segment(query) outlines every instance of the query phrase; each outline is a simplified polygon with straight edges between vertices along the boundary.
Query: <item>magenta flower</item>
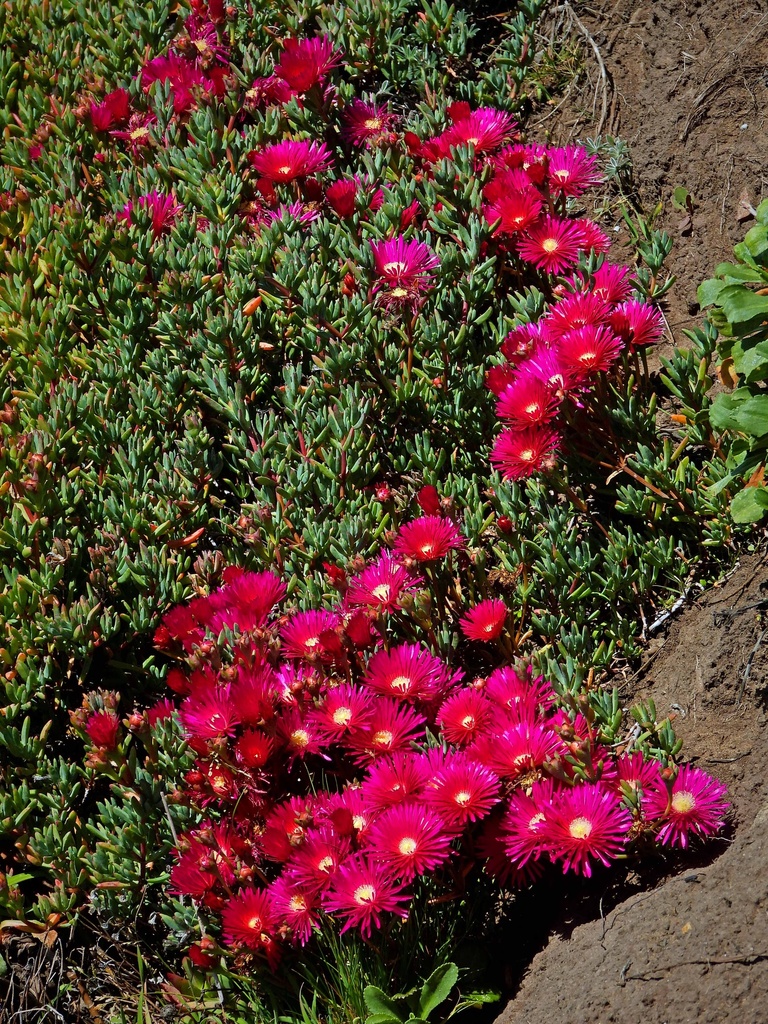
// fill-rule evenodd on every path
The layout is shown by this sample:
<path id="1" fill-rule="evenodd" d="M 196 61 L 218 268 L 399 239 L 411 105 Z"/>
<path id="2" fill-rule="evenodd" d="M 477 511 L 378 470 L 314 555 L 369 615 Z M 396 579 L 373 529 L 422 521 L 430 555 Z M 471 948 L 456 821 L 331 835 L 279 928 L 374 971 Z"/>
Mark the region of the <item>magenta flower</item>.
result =
<path id="1" fill-rule="evenodd" d="M 440 696 L 452 682 L 448 667 L 439 659 L 418 644 L 406 644 L 377 652 L 369 660 L 365 676 L 365 682 L 369 689 L 381 695 L 408 702 L 428 702 Z"/>
<path id="2" fill-rule="evenodd" d="M 248 153 L 248 160 L 261 176 L 274 183 L 283 183 L 310 176 L 330 168 L 332 164 L 331 154 L 327 146 L 323 143 L 304 141 L 286 140 Z"/>
<path id="3" fill-rule="evenodd" d="M 107 94 L 102 102 L 98 104 L 92 102 L 90 108 L 91 122 L 96 131 L 107 131 L 115 125 L 123 124 L 128 119 L 130 112 L 130 98 L 128 92 L 124 89 L 120 88 Z"/>
<path id="4" fill-rule="evenodd" d="M 647 303 L 636 301 L 627 301 L 620 304 L 614 311 L 610 319 L 610 327 L 633 349 L 657 343 L 664 334 L 664 318 L 660 311 Z"/>
<path id="5" fill-rule="evenodd" d="M 450 743 L 462 746 L 474 741 L 490 721 L 493 713 L 493 707 L 482 693 L 470 687 L 458 691 L 449 696 L 440 707 L 437 716 L 437 723 L 441 726 L 444 737 Z"/>
<path id="6" fill-rule="evenodd" d="M 433 271 L 440 265 L 439 259 L 426 244 L 415 240 L 406 241 L 402 235 L 382 242 L 371 241 L 370 246 L 373 254 L 375 271 L 379 279 L 373 289 L 381 294 L 385 303 L 397 305 L 415 302 L 421 293 L 430 289 L 434 281 Z"/>
<path id="7" fill-rule="evenodd" d="M 455 755 L 435 777 L 426 791 L 425 798 L 450 828 L 462 827 L 467 823 L 485 817 L 499 800 L 499 780 L 492 771 L 467 757 Z"/>
<path id="8" fill-rule="evenodd" d="M 353 730 L 363 728 L 370 718 L 373 706 L 373 697 L 352 684 L 341 684 L 327 690 L 320 704 L 310 713 L 309 718 L 314 731 L 326 745 L 343 741 Z"/>
<path id="9" fill-rule="evenodd" d="M 508 429 L 502 431 L 494 444 L 490 457 L 491 463 L 502 475 L 505 479 L 518 480 L 527 478 L 538 472 L 545 472 L 553 468 L 556 463 L 556 453 L 560 444 L 560 436 L 556 431 L 546 428 L 529 428 L 519 431 Z"/>
<path id="10" fill-rule="evenodd" d="M 489 642 L 499 637 L 504 629 L 508 610 L 503 601 L 488 599 L 480 602 L 462 617 L 460 621 L 461 630 L 468 639 L 485 642 Z"/>
<path id="11" fill-rule="evenodd" d="M 234 703 L 231 698 L 231 685 L 227 685 L 200 690 L 192 694 L 183 701 L 179 714 L 180 720 L 188 736 L 198 739 L 213 740 L 233 735 L 236 728 L 241 722 Z"/>
<path id="12" fill-rule="evenodd" d="M 232 630 L 236 627 L 243 631 L 261 628 L 266 624 L 270 612 L 277 603 L 285 597 L 286 589 L 285 583 L 270 571 L 256 573 L 252 572 L 243 572 L 222 588 L 212 594 L 210 598 L 210 603 L 213 613 L 208 624 L 212 632 L 218 634 L 224 626 Z"/>
<path id="13" fill-rule="evenodd" d="M 388 552 L 384 551 L 378 559 L 350 581 L 346 599 L 349 604 L 355 606 L 363 605 L 386 612 L 393 612 L 400 607 L 399 600 L 402 594 L 417 587 L 423 582 L 421 577 L 414 576 Z"/>
<path id="14" fill-rule="evenodd" d="M 589 325 L 572 331 L 560 338 L 558 345 L 560 357 L 565 367 L 577 381 L 581 381 L 601 371 L 608 371 L 618 358 L 624 347 L 624 342 L 605 325 Z"/>
<path id="15" fill-rule="evenodd" d="M 105 710 L 100 710 L 92 713 L 85 722 L 84 730 L 94 745 L 111 751 L 116 745 L 121 722 L 118 717 L 113 711 Z"/>
<path id="16" fill-rule="evenodd" d="M 552 304 L 545 321 L 549 336 L 554 341 L 576 329 L 591 326 L 603 325 L 607 323 L 611 314 L 611 305 L 595 291 L 581 291 L 569 295 Z"/>
<path id="17" fill-rule="evenodd" d="M 275 916 L 268 891 L 253 888 L 243 888 L 225 904 L 222 910 L 222 931 L 225 942 L 231 946 L 242 946 L 254 950 L 267 946 L 271 938 L 269 933 L 275 926 Z"/>
<path id="18" fill-rule="evenodd" d="M 553 148 L 548 151 L 548 180 L 550 193 L 571 197 L 578 197 L 589 188 L 601 183 L 603 179 L 597 168 L 597 156 L 588 154 L 581 146 L 569 146 L 562 148 Z"/>
<path id="19" fill-rule="evenodd" d="M 329 645 L 329 635 L 336 637 L 335 631 L 339 623 L 338 615 L 324 610 L 312 610 L 295 613 L 283 627 L 281 631 L 282 649 L 284 655 L 291 658 L 301 658 L 313 660 L 326 656 Z"/>
<path id="20" fill-rule="evenodd" d="M 486 681 L 484 692 L 488 699 L 503 709 L 515 721 L 533 721 L 544 712 L 550 709 L 555 700 L 552 687 L 540 676 L 533 680 L 530 670 L 522 676 L 510 666 L 503 666 L 493 671 Z"/>
<path id="21" fill-rule="evenodd" d="M 156 115 L 150 112 L 138 112 L 131 115 L 126 128 L 110 131 L 110 135 L 127 143 L 128 150 L 135 159 L 141 150 L 152 142 L 150 126 L 158 121 Z"/>
<path id="22" fill-rule="evenodd" d="M 354 98 L 351 103 L 345 108 L 342 114 L 342 137 L 353 146 L 373 146 L 389 134 L 397 119 L 396 115 L 388 112 L 384 106 L 366 103 Z"/>
<path id="23" fill-rule="evenodd" d="M 543 204 L 541 198 L 533 192 L 512 191 L 505 193 L 502 197 L 486 206 L 483 211 L 486 221 L 490 224 L 501 220 L 494 234 L 516 234 L 524 231 L 535 224 L 541 212 Z"/>
<path id="24" fill-rule="evenodd" d="M 174 194 L 164 194 L 154 190 L 138 198 L 138 206 L 150 214 L 151 220 L 152 234 L 155 239 L 168 232 L 172 229 L 178 215 L 183 212 L 183 207 L 177 203 Z M 125 221 L 128 226 L 132 226 L 134 206 L 133 202 L 129 202 L 117 216 Z"/>
<path id="25" fill-rule="evenodd" d="M 629 278 L 629 267 L 605 262 L 592 274 L 591 291 L 609 304 L 615 304 L 627 300 L 631 294 L 632 288 Z"/>
<path id="26" fill-rule="evenodd" d="M 375 862 L 365 855 L 357 855 L 348 859 L 335 875 L 330 888 L 323 896 L 323 906 L 326 911 L 339 914 L 344 920 L 341 933 L 357 926 L 365 939 L 370 937 L 373 927 L 380 928 L 383 914 L 390 912 L 402 917 L 407 917 L 407 911 L 403 905 L 410 900 L 403 886 L 398 884 L 387 872 L 385 865 Z"/>
<path id="27" fill-rule="evenodd" d="M 558 274 L 570 268 L 577 262 L 580 251 L 585 248 L 584 232 L 571 221 L 550 215 L 546 216 L 532 226 L 517 240 L 517 250 L 521 258 L 547 273 Z"/>
<path id="28" fill-rule="evenodd" d="M 173 98 L 174 112 L 180 114 L 189 111 L 196 103 L 196 95 L 208 92 L 218 92 L 217 83 L 192 63 L 179 56 L 173 55 L 156 57 L 145 65 L 141 74 L 141 86 L 147 92 L 155 81 L 169 82 Z"/>
<path id="29" fill-rule="evenodd" d="M 352 179 L 337 179 L 326 190 L 326 201 L 338 216 L 347 219 L 355 213 L 355 201 L 358 189 L 357 182 Z"/>
<path id="30" fill-rule="evenodd" d="M 516 790 L 510 798 L 508 809 L 502 824 L 507 854 L 516 868 L 524 868 L 531 859 L 537 860 L 544 851 L 542 832 L 551 804 L 553 792 L 552 780 L 541 780 L 534 783 L 529 794 L 522 790 Z"/>
<path id="31" fill-rule="evenodd" d="M 503 391 L 497 404 L 497 415 L 508 423 L 513 430 L 522 430 L 544 426 L 555 418 L 559 410 L 560 400 L 557 394 L 546 382 L 524 373 Z"/>
<path id="32" fill-rule="evenodd" d="M 540 768 L 554 755 L 558 747 L 559 737 L 551 730 L 540 724 L 523 721 L 497 734 L 483 734 L 472 748 L 471 752 L 475 758 L 502 778 L 513 780 L 522 775 Z"/>
<path id="33" fill-rule="evenodd" d="M 429 772 L 428 766 L 411 752 L 407 751 L 380 758 L 371 766 L 368 777 L 362 787 L 364 798 L 373 811 L 377 812 L 405 801 L 420 794 L 425 788 Z"/>
<path id="34" fill-rule="evenodd" d="M 659 819 L 662 825 L 658 834 L 658 841 L 663 844 L 686 847 L 691 834 L 706 837 L 714 834 L 721 829 L 729 804 L 725 799 L 726 787 L 702 770 L 685 764 L 680 768 L 670 790 L 659 776 L 655 785 L 647 791 L 644 811 L 648 820 Z"/>
<path id="35" fill-rule="evenodd" d="M 594 859 L 606 866 L 623 851 L 632 822 L 631 814 L 617 803 L 615 795 L 599 785 L 580 784 L 571 789 L 560 790 L 554 795 L 541 829 L 541 837 L 551 858 L 556 861 L 562 860 L 564 872 L 571 871 L 590 877 Z"/>
<path id="36" fill-rule="evenodd" d="M 320 84 L 327 74 L 341 62 L 342 52 L 334 49 L 331 40 L 326 36 L 303 39 L 287 38 L 284 43 L 284 47 L 274 73 L 297 92 L 306 92 L 316 84 Z"/>
<path id="37" fill-rule="evenodd" d="M 470 113 L 468 117 L 458 120 L 439 138 L 440 148 L 443 155 L 448 155 L 452 147 L 471 144 L 476 154 L 485 153 L 497 148 L 509 139 L 517 126 L 511 115 L 504 111 L 493 108 L 480 108 Z"/>
<path id="38" fill-rule="evenodd" d="M 452 833 L 436 811 L 422 802 L 407 802 L 390 807 L 376 819 L 370 831 L 367 848 L 375 859 L 381 862 L 392 875 L 406 881 L 411 881 L 417 876 L 432 871 L 450 857 Z"/>
<path id="39" fill-rule="evenodd" d="M 410 706 L 399 700 L 388 698 L 380 698 L 375 704 L 371 715 L 366 724 L 353 732 L 349 742 L 352 749 L 358 753 L 358 762 L 365 764 L 382 755 L 409 749 L 411 741 L 424 732 L 425 718 Z"/>
<path id="40" fill-rule="evenodd" d="M 269 887 L 269 898 L 276 922 L 283 925 L 288 929 L 292 942 L 304 946 L 320 923 L 320 895 L 317 889 L 305 887 L 284 876 L 280 876 Z"/>
<path id="41" fill-rule="evenodd" d="M 450 550 L 464 547 L 465 539 L 451 520 L 437 516 L 428 516 L 419 518 L 401 526 L 393 549 L 402 556 L 421 562 L 433 561 L 445 557 Z"/>

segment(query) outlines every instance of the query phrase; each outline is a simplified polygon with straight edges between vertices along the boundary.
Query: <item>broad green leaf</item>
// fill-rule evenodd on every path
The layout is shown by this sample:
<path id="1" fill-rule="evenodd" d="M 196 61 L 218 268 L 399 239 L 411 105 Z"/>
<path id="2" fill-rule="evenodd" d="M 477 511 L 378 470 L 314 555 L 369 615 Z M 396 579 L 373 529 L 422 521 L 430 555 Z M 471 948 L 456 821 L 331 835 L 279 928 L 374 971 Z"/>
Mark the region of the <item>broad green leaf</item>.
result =
<path id="1" fill-rule="evenodd" d="M 718 265 L 715 270 L 715 278 L 722 279 L 727 283 L 733 281 L 737 281 L 759 283 L 768 279 L 768 275 L 760 270 L 744 264 L 736 264 L 724 262 Z M 705 285 L 710 282 L 704 282 Z"/>
<path id="2" fill-rule="evenodd" d="M 715 279 L 710 279 L 705 281 L 698 287 L 697 294 L 699 305 L 703 308 L 717 302 L 719 295 L 726 286 L 726 281 Z"/>
<path id="3" fill-rule="evenodd" d="M 436 969 L 424 983 L 422 988 L 419 1009 L 422 1017 L 427 1018 L 432 1010 L 445 1000 L 458 980 L 458 968 L 454 963 L 450 962 Z"/>
<path id="4" fill-rule="evenodd" d="M 742 524 L 759 521 L 768 510 L 768 489 L 762 487 L 758 488 L 750 487 L 743 490 L 733 498 L 731 505 L 731 514 L 734 522 Z"/>
<path id="5" fill-rule="evenodd" d="M 392 1014 L 383 1012 L 370 1014 L 365 1018 L 365 1024 L 402 1024 L 402 1018 L 394 1017 Z"/>
<path id="6" fill-rule="evenodd" d="M 768 296 L 760 296 L 739 285 L 728 285 L 720 293 L 717 300 L 728 320 L 735 325 L 749 323 L 758 319 L 768 319 Z"/>
<path id="7" fill-rule="evenodd" d="M 731 351 L 734 361 L 734 367 L 737 373 L 745 377 L 750 378 L 749 383 L 768 378 L 768 343 L 764 341 L 750 344 L 746 348 L 743 340 L 734 344 Z"/>
<path id="8" fill-rule="evenodd" d="M 764 262 L 764 258 L 768 250 L 768 227 L 764 224 L 757 224 L 750 229 L 744 239 L 744 243 L 758 263 Z"/>
<path id="9" fill-rule="evenodd" d="M 402 1023 L 404 1019 L 395 1001 L 379 988 L 376 986 L 370 985 L 365 988 L 363 993 L 366 1006 L 372 1016 L 383 1019 L 372 1021 L 367 1018 L 367 1024 L 385 1024 L 384 1017 L 389 1021 L 394 1021 Z"/>
<path id="10" fill-rule="evenodd" d="M 760 224 L 768 224 L 768 199 L 764 199 L 758 206 L 755 213 L 756 221 Z"/>
<path id="11" fill-rule="evenodd" d="M 738 404 L 738 408 L 734 412 L 734 417 L 737 424 L 737 429 L 757 437 L 762 437 L 768 434 L 768 394 L 764 395 L 755 395 Z"/>
<path id="12" fill-rule="evenodd" d="M 738 408 L 742 403 L 732 394 L 721 394 L 716 397 L 710 410 L 710 421 L 717 430 L 740 430 L 736 417 L 736 412 Z"/>

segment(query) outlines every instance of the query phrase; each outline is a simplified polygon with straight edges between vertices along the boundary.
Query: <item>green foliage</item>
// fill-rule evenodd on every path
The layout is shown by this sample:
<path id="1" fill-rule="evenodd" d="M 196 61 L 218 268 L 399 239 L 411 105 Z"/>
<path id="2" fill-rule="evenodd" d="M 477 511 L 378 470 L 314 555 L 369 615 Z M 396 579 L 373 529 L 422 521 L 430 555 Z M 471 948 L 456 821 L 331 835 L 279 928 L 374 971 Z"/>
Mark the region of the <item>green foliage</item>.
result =
<path id="1" fill-rule="evenodd" d="M 751 523 L 761 520 L 768 510 L 768 489 L 763 482 L 768 441 L 768 326 L 768 201 L 762 201 L 756 212 L 756 223 L 734 249 L 735 263 L 722 263 L 716 269 L 714 278 L 706 281 L 699 287 L 698 298 L 702 307 L 711 307 L 708 318 L 721 337 L 718 346 L 721 381 L 729 390 L 717 395 L 709 415 L 713 428 L 735 434 L 728 462 L 729 473 L 719 484 L 719 490 L 729 489 L 734 492 L 731 507 L 732 518 L 738 523 Z"/>

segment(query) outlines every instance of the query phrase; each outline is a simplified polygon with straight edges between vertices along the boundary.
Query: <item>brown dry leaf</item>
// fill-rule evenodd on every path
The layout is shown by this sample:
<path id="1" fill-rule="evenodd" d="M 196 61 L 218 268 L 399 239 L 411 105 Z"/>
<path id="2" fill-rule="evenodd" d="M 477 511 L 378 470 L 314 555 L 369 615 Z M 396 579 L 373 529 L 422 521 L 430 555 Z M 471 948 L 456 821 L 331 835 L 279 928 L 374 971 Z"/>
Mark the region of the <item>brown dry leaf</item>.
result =
<path id="1" fill-rule="evenodd" d="M 746 488 L 763 486 L 765 474 L 765 464 L 761 464 L 754 472 L 746 483 L 745 486 Z"/>
<path id="2" fill-rule="evenodd" d="M 735 388 L 739 383 L 738 376 L 735 371 L 733 358 L 729 356 L 717 367 L 718 376 L 723 386 L 731 390 Z"/>

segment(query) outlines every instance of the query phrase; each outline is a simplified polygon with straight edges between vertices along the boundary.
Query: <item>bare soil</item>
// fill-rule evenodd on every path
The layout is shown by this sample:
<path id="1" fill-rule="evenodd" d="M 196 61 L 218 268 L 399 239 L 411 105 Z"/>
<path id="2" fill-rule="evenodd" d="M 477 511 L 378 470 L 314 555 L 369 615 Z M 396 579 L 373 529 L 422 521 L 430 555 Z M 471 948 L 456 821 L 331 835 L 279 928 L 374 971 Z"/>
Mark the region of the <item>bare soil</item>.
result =
<path id="1" fill-rule="evenodd" d="M 620 893 L 607 876 L 566 904 L 497 1024 L 731 1024 L 764 1024 L 768 1019 L 768 736 L 765 711 L 768 686 L 768 636 L 761 608 L 745 607 L 768 598 L 768 554 L 746 555 L 731 576 L 676 616 L 650 646 L 640 671 L 621 689 L 625 707 L 650 696 L 656 703 L 659 719 L 671 714 L 689 759 L 726 782 L 732 803 L 730 830 L 724 838 L 682 860 L 660 880 L 626 878 Z M 667 297 L 666 314 L 676 343 L 685 342 L 681 332 L 700 323 L 695 290 L 751 226 L 748 209 L 768 193 L 766 163 L 768 83 L 768 3 L 751 0 L 737 5 L 696 2 L 598 0 L 593 4 L 573 3 L 589 71 L 588 87 L 566 101 L 548 127 L 559 140 L 594 135 L 606 99 L 602 129 L 630 143 L 637 193 L 646 212 L 664 202 L 658 223 L 675 239 L 668 266 L 678 279 Z M 672 191 L 684 185 L 694 200 L 690 223 L 671 203 Z M 604 76 L 594 52 L 597 46 L 604 66 Z"/>

